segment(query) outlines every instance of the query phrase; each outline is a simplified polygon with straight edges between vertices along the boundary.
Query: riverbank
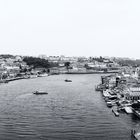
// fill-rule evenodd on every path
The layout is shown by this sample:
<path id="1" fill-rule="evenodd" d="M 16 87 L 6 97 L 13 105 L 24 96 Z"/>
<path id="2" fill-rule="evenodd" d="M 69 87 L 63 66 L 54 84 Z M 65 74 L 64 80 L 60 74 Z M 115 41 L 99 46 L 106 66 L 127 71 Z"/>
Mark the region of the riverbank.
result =
<path id="1" fill-rule="evenodd" d="M 27 79 L 29 79 L 36 78 L 49 76 L 46 72 L 45 74 L 33 75 L 26 75 L 18 77 L 15 77 L 3 79 L 0 80 L 0 83 L 6 83 L 18 80 Z"/>
<path id="2" fill-rule="evenodd" d="M 86 71 L 68 71 L 64 73 L 67 74 L 114 74 L 120 72 L 118 71 L 113 71 L 115 70 L 111 71 L 94 71 L 88 70 Z"/>
<path id="3" fill-rule="evenodd" d="M 96 72 L 67 72 L 64 74 L 106 74 L 117 73 L 119 72 L 102 72 L 98 71 Z"/>

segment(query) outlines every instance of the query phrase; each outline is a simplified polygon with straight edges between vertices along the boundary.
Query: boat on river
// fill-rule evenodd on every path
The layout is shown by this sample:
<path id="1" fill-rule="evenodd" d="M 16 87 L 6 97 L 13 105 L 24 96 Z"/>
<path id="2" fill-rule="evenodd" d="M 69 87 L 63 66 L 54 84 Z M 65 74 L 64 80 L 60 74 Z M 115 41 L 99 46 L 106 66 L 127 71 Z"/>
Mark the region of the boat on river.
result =
<path id="1" fill-rule="evenodd" d="M 65 82 L 72 82 L 72 80 L 66 79 L 65 78 Z"/>
<path id="2" fill-rule="evenodd" d="M 140 140 L 140 132 L 136 132 L 136 130 L 131 130 L 131 136 L 135 138 L 136 140 Z"/>
<path id="3" fill-rule="evenodd" d="M 135 109 L 133 109 L 133 113 L 140 119 L 140 111 Z"/>
<path id="4" fill-rule="evenodd" d="M 106 103 L 108 108 L 109 106 L 110 108 L 114 106 L 114 105 L 111 101 L 107 101 Z"/>
<path id="5" fill-rule="evenodd" d="M 36 95 L 40 95 L 49 94 L 47 92 L 43 91 L 35 91 L 32 93 Z"/>
<path id="6" fill-rule="evenodd" d="M 119 116 L 119 112 L 115 109 L 112 109 L 112 111 L 117 118 Z"/>
<path id="7" fill-rule="evenodd" d="M 128 114 L 132 114 L 133 112 L 131 107 L 127 106 L 125 107 L 124 108 L 125 112 Z"/>
<path id="8" fill-rule="evenodd" d="M 132 110 L 135 115 L 140 119 L 140 103 L 136 103 L 132 104 Z"/>

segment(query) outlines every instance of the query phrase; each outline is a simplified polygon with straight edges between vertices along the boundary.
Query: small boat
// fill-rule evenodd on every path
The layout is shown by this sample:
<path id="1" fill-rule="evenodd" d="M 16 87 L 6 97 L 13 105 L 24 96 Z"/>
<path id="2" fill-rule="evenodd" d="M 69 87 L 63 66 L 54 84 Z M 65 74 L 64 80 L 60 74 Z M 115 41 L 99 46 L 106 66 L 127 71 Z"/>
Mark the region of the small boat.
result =
<path id="1" fill-rule="evenodd" d="M 95 86 L 95 90 L 97 91 L 101 91 L 101 93 L 104 89 L 105 91 L 105 86 L 102 84 Z"/>
<path id="2" fill-rule="evenodd" d="M 113 105 L 111 101 L 107 101 L 106 105 L 107 103 L 107 107 L 110 107 L 110 109 Z"/>
<path id="3" fill-rule="evenodd" d="M 116 103 L 110 100 L 108 100 L 106 101 L 107 107 L 112 107 L 116 105 Z"/>
<path id="4" fill-rule="evenodd" d="M 47 92 L 43 91 L 36 91 L 32 93 L 36 95 L 40 95 L 49 94 Z"/>
<path id="5" fill-rule="evenodd" d="M 117 118 L 119 116 L 119 112 L 117 110 L 113 109 L 112 110 L 112 111 Z"/>
<path id="6" fill-rule="evenodd" d="M 136 140 L 140 140 L 140 132 L 136 132 L 136 130 L 131 130 L 131 136 L 135 138 Z"/>
<path id="7" fill-rule="evenodd" d="M 128 114 L 132 114 L 133 112 L 131 107 L 125 106 L 127 107 L 124 107 L 125 112 Z"/>
<path id="8" fill-rule="evenodd" d="M 72 82 L 72 80 L 65 79 L 65 82 Z"/>

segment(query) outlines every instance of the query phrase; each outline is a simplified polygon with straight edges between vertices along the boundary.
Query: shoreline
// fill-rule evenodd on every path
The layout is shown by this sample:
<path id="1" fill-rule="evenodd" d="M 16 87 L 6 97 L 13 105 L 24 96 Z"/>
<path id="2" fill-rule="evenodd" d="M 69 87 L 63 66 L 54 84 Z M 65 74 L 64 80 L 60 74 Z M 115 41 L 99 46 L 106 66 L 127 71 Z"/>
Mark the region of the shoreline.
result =
<path id="1" fill-rule="evenodd" d="M 43 77 L 46 77 L 54 75 L 63 75 L 67 74 L 72 75 L 72 74 L 76 75 L 77 73 L 77 75 L 84 74 L 106 74 L 115 73 L 119 73 L 117 72 L 67 72 L 63 73 L 51 73 L 46 76 L 38 76 L 34 75 L 33 77 L 23 77 L 25 76 L 21 77 L 18 77 L 6 79 L 0 80 L 0 83 L 8 83 L 14 81 L 25 79 L 31 79 Z"/>
<path id="2" fill-rule="evenodd" d="M 117 72 L 67 72 L 63 74 L 104 74 L 115 73 L 119 73 Z"/>

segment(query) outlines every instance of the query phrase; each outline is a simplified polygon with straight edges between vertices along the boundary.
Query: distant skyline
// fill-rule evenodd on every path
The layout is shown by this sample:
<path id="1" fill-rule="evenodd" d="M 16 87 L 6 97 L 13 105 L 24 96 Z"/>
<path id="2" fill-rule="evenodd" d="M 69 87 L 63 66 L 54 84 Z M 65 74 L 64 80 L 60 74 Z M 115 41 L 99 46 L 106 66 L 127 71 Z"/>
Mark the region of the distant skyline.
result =
<path id="1" fill-rule="evenodd" d="M 136 58 L 140 59 L 140 17 L 139 19 L 140 11 L 140 1 L 136 0 L 135 1 L 129 0 L 69 0 L 71 1 L 63 0 L 26 0 L 22 1 L 18 0 L 2 0 L 0 3 L 0 54 L 28 55 L 37 56 L 41 54 L 44 54 L 48 56 L 53 55 L 78 56 L 96 56 L 123 57 Z"/>

